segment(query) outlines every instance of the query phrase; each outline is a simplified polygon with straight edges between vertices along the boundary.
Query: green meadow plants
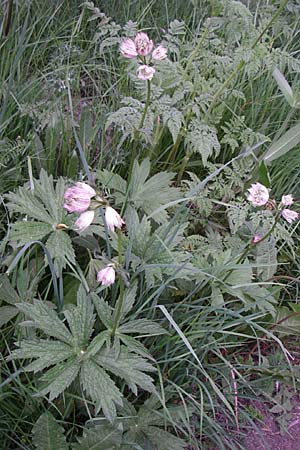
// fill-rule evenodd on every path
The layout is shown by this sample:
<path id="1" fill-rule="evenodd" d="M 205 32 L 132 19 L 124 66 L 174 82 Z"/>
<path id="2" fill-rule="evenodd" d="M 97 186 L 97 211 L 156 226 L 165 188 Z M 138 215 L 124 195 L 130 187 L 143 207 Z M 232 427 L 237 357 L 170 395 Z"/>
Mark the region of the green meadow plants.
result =
<path id="1" fill-rule="evenodd" d="M 300 380 L 293 366 L 295 360 L 285 336 L 297 337 L 299 324 L 297 254 L 299 203 L 297 186 L 280 177 L 280 159 L 299 145 L 299 61 L 293 49 L 299 22 L 290 15 L 298 6 L 285 1 L 253 10 L 239 2 L 226 0 L 207 3 L 201 11 L 197 2 L 192 2 L 190 20 L 171 19 L 162 30 L 149 25 L 152 2 L 138 16 L 117 21 L 91 1 L 78 4 L 70 20 L 68 1 L 54 6 L 48 22 L 45 9 L 32 18 L 17 1 L 2 36 L 4 50 L 13 56 L 1 74 L 6 84 L 1 99 L 2 164 L 4 177 L 17 172 L 16 180 L 1 188 L 2 226 L 0 293 L 0 437 L 5 449 L 133 450 L 246 449 L 245 437 L 257 418 L 251 401 L 264 395 L 272 398 L 271 386 L 279 380 L 296 388 Z M 280 369 L 274 368 L 268 352 L 271 346 L 280 354 Z M 31 62 L 31 70 L 19 67 L 27 57 Z M 19 42 L 15 42 L 11 32 L 18 30 Z M 280 19 L 285 28 L 281 33 L 276 27 Z M 264 92 L 263 100 L 256 97 L 254 91 Z M 24 85 L 25 72 L 31 76 Z M 48 30 L 47 47 L 43 38 Z"/>

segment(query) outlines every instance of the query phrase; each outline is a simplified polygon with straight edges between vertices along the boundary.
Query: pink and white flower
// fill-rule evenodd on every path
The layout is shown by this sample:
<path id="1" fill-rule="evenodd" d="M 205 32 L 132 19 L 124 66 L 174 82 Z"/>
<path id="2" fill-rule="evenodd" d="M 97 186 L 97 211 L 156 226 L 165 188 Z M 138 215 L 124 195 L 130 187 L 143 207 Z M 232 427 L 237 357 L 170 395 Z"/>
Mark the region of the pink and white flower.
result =
<path id="1" fill-rule="evenodd" d="M 155 73 L 155 69 L 152 67 L 145 65 L 140 65 L 137 70 L 137 75 L 139 79 L 144 80 L 151 80 L 153 77 Z"/>
<path id="2" fill-rule="evenodd" d="M 153 48 L 153 41 L 149 39 L 149 38 L 147 34 L 143 32 L 140 32 L 136 34 L 134 41 L 136 50 L 139 55 L 146 56 L 150 54 Z"/>
<path id="3" fill-rule="evenodd" d="M 64 195 L 64 203 L 63 207 L 70 213 L 75 212 L 83 212 L 87 210 L 90 204 L 91 198 L 96 195 L 95 191 L 92 187 L 85 183 L 81 182 L 77 182 L 76 184 L 67 189 Z"/>
<path id="4" fill-rule="evenodd" d="M 281 213 L 283 218 L 289 223 L 291 223 L 295 221 L 299 217 L 298 213 L 292 210 L 288 209 L 283 209 Z"/>
<path id="5" fill-rule="evenodd" d="M 257 183 L 251 185 L 251 186 L 248 190 L 249 194 L 247 198 L 250 203 L 254 206 L 262 206 L 264 205 L 268 202 L 269 198 L 269 192 L 267 188 L 263 185 L 257 182 Z"/>
<path id="6" fill-rule="evenodd" d="M 122 225 L 126 222 L 123 221 L 121 217 L 115 209 L 109 206 L 106 207 L 105 216 L 105 220 L 108 230 L 113 231 L 115 230 L 115 227 L 119 229 L 121 229 Z"/>
<path id="7" fill-rule="evenodd" d="M 107 286 L 107 287 L 111 285 L 115 282 L 115 271 L 113 267 L 112 266 L 108 266 L 98 271 L 97 276 L 97 282 L 101 283 L 103 286 Z"/>
<path id="8" fill-rule="evenodd" d="M 84 231 L 85 230 L 90 226 L 93 221 L 95 216 L 95 212 L 91 210 L 89 210 L 87 211 L 82 213 L 76 221 L 75 224 L 75 228 L 79 233 Z"/>
<path id="9" fill-rule="evenodd" d="M 129 38 L 125 38 L 121 43 L 119 48 L 122 55 L 127 58 L 134 58 L 138 55 L 135 42 L 131 39 Z"/>
<path id="10" fill-rule="evenodd" d="M 159 61 L 163 60 L 167 58 L 167 55 L 168 49 L 161 45 L 159 45 L 153 50 L 152 54 L 152 58 L 157 61 Z"/>
<path id="11" fill-rule="evenodd" d="M 293 196 L 289 194 L 287 195 L 283 195 L 281 200 L 281 204 L 284 206 L 289 206 L 293 204 L 294 202 Z"/>

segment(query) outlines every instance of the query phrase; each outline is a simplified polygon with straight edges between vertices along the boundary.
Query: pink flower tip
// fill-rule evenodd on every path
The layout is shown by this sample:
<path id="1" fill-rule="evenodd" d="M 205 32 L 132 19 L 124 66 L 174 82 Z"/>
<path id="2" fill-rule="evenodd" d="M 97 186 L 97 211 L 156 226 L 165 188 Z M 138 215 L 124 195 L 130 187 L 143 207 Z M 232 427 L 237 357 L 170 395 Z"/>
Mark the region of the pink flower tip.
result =
<path id="1" fill-rule="evenodd" d="M 136 48 L 135 42 L 131 39 L 129 38 L 125 38 L 121 43 L 119 48 L 122 55 L 123 56 L 127 58 L 135 58 L 138 54 Z"/>
<path id="2" fill-rule="evenodd" d="M 259 241 L 260 243 L 261 237 L 261 236 L 257 234 L 255 234 L 252 239 L 252 243 L 257 244 Z"/>
<path id="3" fill-rule="evenodd" d="M 113 267 L 112 266 L 108 266 L 98 271 L 97 276 L 97 282 L 101 283 L 103 286 L 107 286 L 107 287 L 111 285 L 115 282 L 115 271 Z"/>
<path id="4" fill-rule="evenodd" d="M 125 223 L 122 219 L 121 217 L 115 209 L 109 206 L 106 207 L 105 216 L 105 220 L 108 230 L 113 231 L 114 231 L 115 227 L 119 229 L 121 229 L 122 225 Z"/>
<path id="5" fill-rule="evenodd" d="M 293 196 L 289 194 L 287 195 L 283 195 L 281 201 L 282 205 L 285 206 L 289 206 L 293 204 L 294 202 Z"/>
<path id="6" fill-rule="evenodd" d="M 163 60 L 167 58 L 167 54 L 168 50 L 163 46 L 162 45 L 158 45 L 153 51 L 152 53 L 152 57 L 154 60 L 159 61 Z"/>
<path id="7" fill-rule="evenodd" d="M 257 182 L 257 183 L 251 185 L 251 186 L 248 190 L 249 194 L 247 198 L 250 203 L 254 206 L 262 206 L 266 204 L 268 202 L 269 198 L 269 192 L 267 188 L 263 185 Z"/>
<path id="8" fill-rule="evenodd" d="M 153 77 L 155 73 L 155 69 L 152 67 L 145 65 L 140 65 L 137 70 L 137 75 L 139 79 L 144 80 L 151 80 Z"/>
<path id="9" fill-rule="evenodd" d="M 299 216 L 298 213 L 292 210 L 288 209 L 283 209 L 281 213 L 283 218 L 289 223 L 291 223 L 298 219 Z"/>
<path id="10" fill-rule="evenodd" d="M 93 221 L 95 216 L 95 212 L 93 211 L 88 210 L 88 211 L 82 213 L 76 221 L 75 224 L 75 228 L 79 233 L 84 231 L 85 230 L 90 226 Z"/>
<path id="11" fill-rule="evenodd" d="M 83 212 L 87 210 L 90 204 L 90 199 L 97 194 L 92 187 L 85 183 L 81 182 L 77 182 L 76 184 L 70 187 L 65 191 L 64 196 L 64 203 L 63 207 L 70 213 L 75 212 Z"/>
<path id="12" fill-rule="evenodd" d="M 149 39 L 149 38 L 147 34 L 143 32 L 140 32 L 136 34 L 134 41 L 136 50 L 139 55 L 146 56 L 150 54 L 153 48 L 153 41 Z"/>

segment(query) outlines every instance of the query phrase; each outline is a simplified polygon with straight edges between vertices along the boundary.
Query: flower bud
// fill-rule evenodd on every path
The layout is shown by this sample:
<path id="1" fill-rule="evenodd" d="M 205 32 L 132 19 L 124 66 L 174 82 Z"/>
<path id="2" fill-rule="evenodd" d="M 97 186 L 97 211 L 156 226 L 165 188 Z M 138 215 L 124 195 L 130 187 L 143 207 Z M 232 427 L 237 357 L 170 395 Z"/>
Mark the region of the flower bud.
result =
<path id="1" fill-rule="evenodd" d="M 75 228 L 79 233 L 82 232 L 90 226 L 94 219 L 95 213 L 94 211 L 89 210 L 87 211 L 82 213 L 76 221 L 75 224 Z"/>
<path id="2" fill-rule="evenodd" d="M 113 267 L 112 266 L 108 266 L 98 271 L 97 276 L 97 282 L 101 283 L 104 286 L 109 286 L 115 282 L 115 271 Z"/>
<path id="3" fill-rule="evenodd" d="M 259 183 L 256 183 L 251 185 L 251 186 L 248 190 L 249 194 L 247 198 L 250 203 L 254 206 L 262 206 L 266 204 L 268 202 L 269 198 L 269 192 L 267 188 L 263 185 Z"/>
<path id="4" fill-rule="evenodd" d="M 260 242 L 261 238 L 261 236 L 257 234 L 255 234 L 252 239 L 252 243 L 254 244 L 258 244 L 256 243 Z"/>
<path id="5" fill-rule="evenodd" d="M 140 32 L 136 34 L 134 41 L 136 49 L 139 55 L 146 56 L 150 54 L 153 48 L 153 41 L 149 39 L 148 35 L 144 32 Z"/>
<path id="6" fill-rule="evenodd" d="M 138 69 L 137 70 L 137 75 L 139 79 L 144 80 L 151 80 L 153 77 L 155 73 L 155 69 L 152 67 L 145 65 L 140 65 Z"/>
<path id="7" fill-rule="evenodd" d="M 94 189 L 87 184 L 82 182 L 77 182 L 76 184 L 67 189 L 64 195 L 64 203 L 63 207 L 70 213 L 75 212 L 83 212 L 87 210 L 90 204 L 90 199 L 97 194 Z"/>
<path id="8" fill-rule="evenodd" d="M 115 227 L 119 229 L 121 229 L 122 225 L 125 223 L 122 219 L 120 215 L 118 214 L 116 210 L 109 206 L 107 206 L 105 212 L 105 220 L 108 230 L 113 231 Z"/>
<path id="9" fill-rule="evenodd" d="M 164 47 L 162 45 L 158 45 L 153 51 L 152 54 L 152 58 L 157 61 L 159 61 L 163 60 L 167 58 L 167 54 L 168 50 Z"/>
<path id="10" fill-rule="evenodd" d="M 127 58 L 135 58 L 138 54 L 136 48 L 135 42 L 131 39 L 129 38 L 125 38 L 121 43 L 119 48 L 122 55 L 123 56 Z"/>
<path id="11" fill-rule="evenodd" d="M 293 204 L 294 202 L 293 196 L 289 194 L 287 195 L 283 195 L 281 201 L 282 205 L 285 206 L 289 206 Z"/>
<path id="12" fill-rule="evenodd" d="M 281 213 L 283 218 L 289 223 L 291 223 L 295 221 L 298 217 L 298 213 L 292 210 L 288 209 L 283 209 Z"/>

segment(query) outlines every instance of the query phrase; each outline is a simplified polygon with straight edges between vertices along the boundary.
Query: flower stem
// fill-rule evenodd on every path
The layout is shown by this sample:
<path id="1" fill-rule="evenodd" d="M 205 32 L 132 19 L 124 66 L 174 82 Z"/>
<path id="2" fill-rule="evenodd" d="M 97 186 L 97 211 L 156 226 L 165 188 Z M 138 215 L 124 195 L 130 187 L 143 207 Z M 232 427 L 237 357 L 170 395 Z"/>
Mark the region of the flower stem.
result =
<path id="1" fill-rule="evenodd" d="M 250 249 L 259 244 L 270 236 L 274 230 L 280 218 L 280 213 L 278 213 L 276 218 L 275 219 L 274 223 L 268 232 L 257 242 L 252 242 L 252 241 L 247 245 L 242 253 L 238 259 L 236 263 L 237 265 L 241 263 L 247 255 L 249 253 Z M 225 282 L 230 275 L 233 271 L 235 269 L 230 269 L 223 280 Z"/>
<path id="2" fill-rule="evenodd" d="M 112 331 L 112 337 L 114 337 L 119 325 L 121 315 L 122 311 L 124 295 L 124 284 L 123 280 L 120 279 L 119 284 L 120 282 L 120 291 L 119 296 L 116 307 L 116 311 L 115 315 L 113 328 Z"/>
<path id="3" fill-rule="evenodd" d="M 151 94 L 151 81 L 147 79 L 147 93 L 146 100 L 144 108 L 138 128 L 139 129 L 135 129 L 134 136 L 134 143 L 131 158 L 129 169 L 129 173 L 128 184 L 129 182 L 131 177 L 134 161 L 136 158 L 137 149 L 139 133 L 140 129 L 143 127 L 147 112 L 148 109 L 150 104 Z"/>
<path id="4" fill-rule="evenodd" d="M 124 293 L 124 283 L 120 276 L 119 279 L 120 290 L 119 297 L 117 301 L 115 318 L 114 319 L 114 323 L 112 331 L 112 335 L 114 338 L 117 329 L 119 325 L 120 318 L 121 316 L 123 303 Z M 120 230 L 117 230 L 118 236 L 118 262 L 120 266 L 122 263 L 122 234 Z"/>
<path id="5" fill-rule="evenodd" d="M 186 154 L 182 160 L 182 161 L 177 178 L 177 184 L 179 185 L 182 179 L 182 177 L 191 155 L 191 153 L 188 149 L 186 153 Z"/>

